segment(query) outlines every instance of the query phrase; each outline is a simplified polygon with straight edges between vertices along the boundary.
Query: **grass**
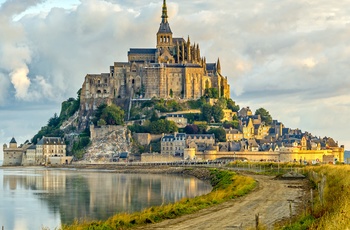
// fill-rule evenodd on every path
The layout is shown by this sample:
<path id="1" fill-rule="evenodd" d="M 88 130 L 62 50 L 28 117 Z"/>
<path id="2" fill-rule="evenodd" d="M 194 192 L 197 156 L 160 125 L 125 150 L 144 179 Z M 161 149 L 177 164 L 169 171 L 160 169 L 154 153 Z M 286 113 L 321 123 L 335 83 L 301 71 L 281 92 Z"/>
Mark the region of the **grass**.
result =
<path id="1" fill-rule="evenodd" d="M 307 213 L 301 216 L 291 225 L 287 226 L 281 229 L 288 230 L 296 230 L 303 229 L 316 230 L 320 229 L 321 230 L 325 229 L 329 230 L 350 229 L 350 166 L 346 165 L 326 165 L 322 166 L 306 167 L 306 169 L 309 173 L 309 178 L 315 187 L 314 200 L 314 208 Z M 324 185 L 322 185 L 322 178 L 324 178 Z"/>
<path id="2" fill-rule="evenodd" d="M 62 229 L 67 230 L 101 230 L 124 229 L 155 223 L 168 219 L 172 219 L 180 216 L 193 213 L 205 208 L 209 207 L 246 194 L 251 191 L 256 187 L 256 183 L 253 178 L 236 174 L 234 172 L 215 169 L 209 169 L 211 176 L 211 183 L 214 189 L 208 194 L 196 197 L 191 199 L 185 198 L 178 202 L 162 206 L 152 207 L 136 213 L 128 214 L 124 213 L 115 215 L 105 221 L 78 222 L 78 221 L 68 226 L 62 226 Z"/>

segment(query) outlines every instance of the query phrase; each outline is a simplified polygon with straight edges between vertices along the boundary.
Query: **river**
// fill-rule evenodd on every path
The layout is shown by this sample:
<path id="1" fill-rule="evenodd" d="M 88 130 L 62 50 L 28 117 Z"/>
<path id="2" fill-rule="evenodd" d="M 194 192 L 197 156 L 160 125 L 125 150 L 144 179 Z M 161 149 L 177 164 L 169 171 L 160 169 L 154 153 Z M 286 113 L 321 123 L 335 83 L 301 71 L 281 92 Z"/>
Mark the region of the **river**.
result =
<path id="1" fill-rule="evenodd" d="M 78 170 L 34 168 L 11 167 L 13 168 L 0 168 L 0 227 L 4 226 L 5 230 L 19 229 L 24 230 L 35 230 L 45 228 L 54 229 L 63 223 L 68 224 L 76 219 L 81 220 L 106 219 L 116 213 L 123 212 L 132 212 L 139 211 L 145 208 L 178 201 L 184 197 L 193 197 L 208 193 L 212 190 L 210 185 L 193 177 L 173 175 L 141 174 L 121 174 L 100 170 Z"/>

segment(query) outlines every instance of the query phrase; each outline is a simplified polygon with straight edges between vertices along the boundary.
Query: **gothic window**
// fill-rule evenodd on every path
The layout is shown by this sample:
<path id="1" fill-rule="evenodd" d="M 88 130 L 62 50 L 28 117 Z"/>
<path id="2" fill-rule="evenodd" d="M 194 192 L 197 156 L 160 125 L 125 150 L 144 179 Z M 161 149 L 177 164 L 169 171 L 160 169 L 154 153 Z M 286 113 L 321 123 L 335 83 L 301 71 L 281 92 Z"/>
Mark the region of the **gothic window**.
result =
<path id="1" fill-rule="evenodd" d="M 104 79 L 104 83 L 107 84 L 107 79 Z"/>
<path id="2" fill-rule="evenodd" d="M 104 94 L 108 93 L 106 92 L 108 91 L 104 89 Z"/>
<path id="3" fill-rule="evenodd" d="M 101 94 L 101 90 L 99 90 L 98 89 L 97 94 Z"/>

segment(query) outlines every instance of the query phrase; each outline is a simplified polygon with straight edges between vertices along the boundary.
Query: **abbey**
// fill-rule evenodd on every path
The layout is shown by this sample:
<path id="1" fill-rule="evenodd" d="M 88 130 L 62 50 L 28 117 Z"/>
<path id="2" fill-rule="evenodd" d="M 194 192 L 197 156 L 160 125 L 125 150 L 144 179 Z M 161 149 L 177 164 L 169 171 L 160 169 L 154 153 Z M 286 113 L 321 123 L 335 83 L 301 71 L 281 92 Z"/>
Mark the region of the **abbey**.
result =
<path id="1" fill-rule="evenodd" d="M 171 99 L 197 99 L 205 95 L 208 90 L 213 89 L 217 90 L 220 97 L 230 98 L 230 87 L 228 83 L 227 77 L 222 76 L 219 58 L 216 63 L 207 63 L 206 58 L 201 56 L 200 48 L 198 44 L 191 44 L 190 37 L 186 40 L 182 38 L 174 38 L 168 20 L 166 0 L 163 3 L 161 21 L 159 29 L 156 35 L 156 48 L 131 48 L 128 53 L 128 62 L 116 62 L 110 68 L 109 73 L 95 74 L 88 74 L 85 78 L 82 88 L 81 95 L 81 110 L 85 111 L 94 110 L 101 104 L 110 104 L 119 99 L 139 98 L 141 99 L 158 98 Z"/>

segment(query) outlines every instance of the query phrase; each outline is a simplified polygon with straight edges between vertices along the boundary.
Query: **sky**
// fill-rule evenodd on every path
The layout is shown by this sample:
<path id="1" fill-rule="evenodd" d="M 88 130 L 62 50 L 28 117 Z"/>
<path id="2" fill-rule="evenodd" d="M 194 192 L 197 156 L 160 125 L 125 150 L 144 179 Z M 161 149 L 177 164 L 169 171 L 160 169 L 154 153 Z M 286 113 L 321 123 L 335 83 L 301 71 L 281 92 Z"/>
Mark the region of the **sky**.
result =
<path id="1" fill-rule="evenodd" d="M 248 106 L 254 111 L 261 107 L 267 109 L 273 118 L 283 122 L 286 127 L 300 129 L 321 137 L 330 136 L 350 150 L 350 126 L 347 120 L 350 113 L 350 21 L 350 1 L 344 0 L 335 1 L 317 0 L 286 0 L 282 1 L 270 0 L 259 1 L 253 0 L 236 1 L 228 0 L 213 1 L 209 0 L 167 0 L 169 21 L 174 37 L 191 38 L 191 43 L 199 43 L 202 55 L 206 57 L 207 62 L 215 62 L 219 56 L 223 75 L 228 77 L 231 88 L 231 98 L 242 107 Z M 60 112 L 61 102 L 71 97 L 75 98 L 86 74 L 109 72 L 109 67 L 116 61 L 127 61 L 127 51 L 131 48 L 154 48 L 156 44 L 156 36 L 161 18 L 162 0 L 143 1 L 105 0 L 0 0 L 0 143 L 8 143 L 14 136 L 19 144 L 31 139 L 54 114 Z"/>

